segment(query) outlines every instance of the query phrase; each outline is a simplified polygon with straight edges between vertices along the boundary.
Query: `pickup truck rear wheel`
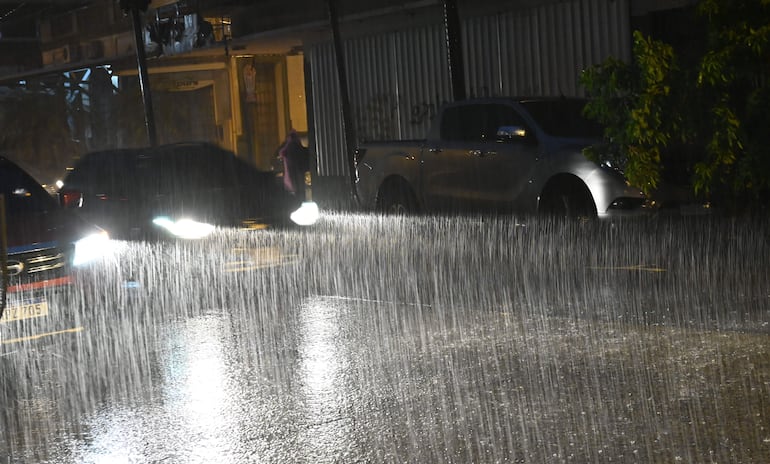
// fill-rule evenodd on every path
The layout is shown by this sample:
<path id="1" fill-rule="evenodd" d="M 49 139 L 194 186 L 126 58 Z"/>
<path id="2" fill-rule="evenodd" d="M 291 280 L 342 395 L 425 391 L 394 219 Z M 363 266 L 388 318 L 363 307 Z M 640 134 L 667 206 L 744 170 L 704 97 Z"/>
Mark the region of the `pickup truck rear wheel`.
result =
<path id="1" fill-rule="evenodd" d="M 405 215 L 417 212 L 417 203 L 413 193 L 407 184 L 400 182 L 390 182 L 382 186 L 380 191 L 378 204 L 381 212 L 385 214 L 398 215 Z"/>

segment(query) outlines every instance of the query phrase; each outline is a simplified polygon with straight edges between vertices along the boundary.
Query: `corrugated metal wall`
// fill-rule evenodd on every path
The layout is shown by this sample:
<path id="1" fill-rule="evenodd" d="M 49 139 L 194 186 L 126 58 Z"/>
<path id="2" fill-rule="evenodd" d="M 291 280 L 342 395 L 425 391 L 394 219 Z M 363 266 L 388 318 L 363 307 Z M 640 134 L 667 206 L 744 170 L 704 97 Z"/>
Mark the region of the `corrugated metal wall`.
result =
<path id="1" fill-rule="evenodd" d="M 579 96 L 584 94 L 578 83 L 580 71 L 611 56 L 626 60 L 630 58 L 631 38 L 628 0 L 574 0 L 493 15 L 463 19 L 462 25 L 466 83 L 469 97 L 503 95 Z M 451 98 L 443 23 L 438 16 L 435 25 L 414 29 L 396 31 L 371 37 L 346 40 L 344 45 L 353 120 L 359 140 L 416 138 L 423 137 L 437 108 Z M 335 62 L 332 43 L 309 46 L 308 53 L 311 67 L 318 175 L 345 176 L 347 171 Z"/>
<path id="2" fill-rule="evenodd" d="M 326 44 L 312 49 L 308 54 L 312 77 L 311 85 L 313 114 L 312 115 L 315 134 L 315 151 L 318 174 L 324 176 L 337 176 L 346 175 L 347 169 L 347 162 L 344 149 L 345 145 L 344 135 L 342 131 L 343 123 L 336 73 L 336 65 L 332 45 Z"/>
<path id="3" fill-rule="evenodd" d="M 600 62 L 610 55 L 626 60 L 630 58 L 630 42 L 631 38 L 628 1 L 610 0 L 578 0 L 552 4 L 527 10 L 465 20 L 463 27 L 463 44 L 469 95 L 476 96 L 506 95 L 579 96 L 585 94 L 578 81 L 580 72 L 587 67 Z"/>
<path id="4" fill-rule="evenodd" d="M 423 137 L 429 126 L 430 119 L 439 105 L 450 98 L 449 78 L 445 63 L 444 27 L 438 24 L 425 28 L 395 32 L 372 37 L 346 41 L 344 47 L 353 122 L 359 140 L 381 140 Z M 319 175 L 346 175 L 347 163 L 344 152 L 345 141 L 342 131 L 342 119 L 333 46 L 329 43 L 310 48 L 309 60 L 312 69 L 312 86 L 318 169 Z"/>

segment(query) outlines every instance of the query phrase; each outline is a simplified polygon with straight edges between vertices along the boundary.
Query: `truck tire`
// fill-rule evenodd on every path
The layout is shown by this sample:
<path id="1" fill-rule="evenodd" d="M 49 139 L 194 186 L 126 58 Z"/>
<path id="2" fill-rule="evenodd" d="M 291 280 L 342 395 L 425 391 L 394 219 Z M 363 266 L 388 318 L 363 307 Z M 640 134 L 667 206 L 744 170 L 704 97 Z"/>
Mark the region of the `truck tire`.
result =
<path id="1" fill-rule="evenodd" d="M 389 182 L 381 188 L 378 201 L 379 211 L 384 214 L 393 215 L 407 215 L 417 212 L 417 203 L 413 193 L 408 185 L 403 182 Z"/>
<path id="2" fill-rule="evenodd" d="M 589 221 L 595 219 L 597 216 L 596 206 L 592 197 L 586 186 L 580 180 L 573 178 L 562 178 L 557 181 L 551 182 L 547 185 L 541 198 L 539 210 L 544 213 L 556 218 L 572 220 L 577 220 L 581 222 Z"/>

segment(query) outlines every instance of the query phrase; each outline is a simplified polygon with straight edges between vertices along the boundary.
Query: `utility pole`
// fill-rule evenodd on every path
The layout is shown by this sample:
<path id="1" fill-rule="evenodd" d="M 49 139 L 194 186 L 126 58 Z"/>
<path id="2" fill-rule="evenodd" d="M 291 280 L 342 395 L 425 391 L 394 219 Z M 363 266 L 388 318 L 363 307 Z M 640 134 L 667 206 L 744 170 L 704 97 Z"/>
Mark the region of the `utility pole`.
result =
<path id="1" fill-rule="evenodd" d="M 454 101 L 460 101 L 466 98 L 464 67 L 462 52 L 462 46 L 460 20 L 457 5 L 457 0 L 443 0 L 443 11 L 447 52 L 447 58 Z"/>
<path id="2" fill-rule="evenodd" d="M 2 295 L 0 295 L 0 317 L 1 319 L 7 302 L 7 292 L 9 284 L 9 279 L 7 265 L 7 228 L 5 201 L 4 195 L 0 193 L 0 269 L 2 273 Z"/>
<path id="3" fill-rule="evenodd" d="M 356 186 L 355 141 L 354 127 L 352 123 L 351 112 L 347 79 L 344 55 L 339 29 L 338 15 L 336 9 L 335 0 L 327 0 L 328 11 L 332 30 L 337 69 L 338 85 L 341 101 L 343 124 L 343 130 L 346 148 L 346 154 L 349 172 L 349 179 L 352 197 L 356 204 L 359 204 Z"/>
<path id="4" fill-rule="evenodd" d="M 145 12 L 151 0 L 119 0 L 120 9 L 127 15 L 131 15 L 133 26 L 135 47 L 137 58 L 137 64 L 139 76 L 139 83 L 143 101 L 144 115 L 149 144 L 153 147 L 157 146 L 157 141 L 156 128 L 148 73 L 147 69 L 146 56 L 143 37 L 143 30 L 140 12 Z"/>

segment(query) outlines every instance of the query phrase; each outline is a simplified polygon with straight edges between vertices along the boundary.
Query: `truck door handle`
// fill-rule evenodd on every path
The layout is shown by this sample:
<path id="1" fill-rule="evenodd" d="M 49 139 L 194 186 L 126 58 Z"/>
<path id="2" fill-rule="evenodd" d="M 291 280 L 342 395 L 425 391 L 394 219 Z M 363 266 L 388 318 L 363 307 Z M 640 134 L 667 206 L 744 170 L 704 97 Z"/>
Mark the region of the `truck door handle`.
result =
<path id="1" fill-rule="evenodd" d="M 496 155 L 496 151 L 489 151 L 485 152 L 482 150 L 469 150 L 468 154 L 471 156 L 481 157 L 485 157 L 489 155 L 493 156 Z"/>

